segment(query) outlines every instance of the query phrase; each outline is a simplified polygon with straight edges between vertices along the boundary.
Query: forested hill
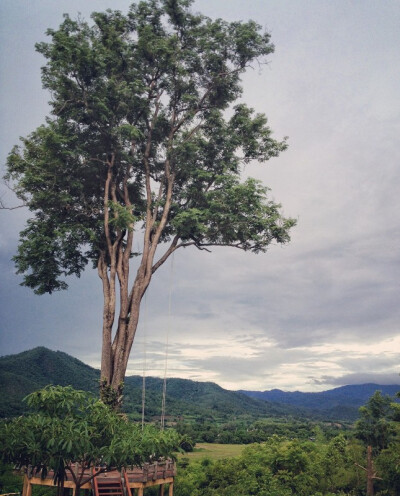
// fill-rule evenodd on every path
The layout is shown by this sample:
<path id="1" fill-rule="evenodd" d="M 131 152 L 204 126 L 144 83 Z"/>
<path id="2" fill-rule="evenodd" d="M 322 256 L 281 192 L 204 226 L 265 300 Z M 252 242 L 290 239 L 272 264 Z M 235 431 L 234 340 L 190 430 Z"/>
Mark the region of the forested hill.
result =
<path id="1" fill-rule="evenodd" d="M 71 385 L 75 388 L 97 393 L 100 375 L 100 371 L 93 368 L 65 353 L 59 351 L 55 352 L 43 347 L 36 348 L 19 354 L 0 357 L 0 417 L 19 415 L 24 412 L 24 404 L 22 400 L 27 394 L 48 384 Z M 250 416 L 254 418 L 266 417 L 305 416 L 306 412 L 294 407 L 267 402 L 249 397 L 241 393 L 225 390 L 216 384 L 209 382 L 197 382 L 189 380 L 170 378 L 167 387 L 166 414 L 177 417 L 183 416 L 226 419 L 243 416 Z M 135 418 L 141 418 L 142 400 L 142 379 L 139 375 L 125 378 L 124 409 Z M 146 415 L 148 420 L 161 414 L 163 379 L 148 377 L 146 381 Z"/>
<path id="2" fill-rule="evenodd" d="M 17 354 L 0 357 L 0 417 L 22 414 L 24 407 L 22 400 L 26 395 L 51 383 L 64 386 L 70 385 L 77 389 L 95 392 L 98 388 L 99 372 L 75 358 L 65 353 L 59 351 L 55 352 L 43 347 L 39 347 Z"/>
<path id="3" fill-rule="evenodd" d="M 359 408 L 377 390 L 393 395 L 400 390 L 400 386 L 383 386 L 372 384 L 342 387 L 319 393 L 284 392 L 279 390 L 265 391 L 228 391 L 214 383 L 168 378 L 166 415 L 196 418 L 223 419 L 227 420 L 240 417 L 286 417 L 309 418 L 329 420 L 356 420 Z M 0 357 L 0 417 L 19 415 L 25 410 L 21 399 L 28 394 L 48 384 L 70 385 L 97 394 L 100 372 L 69 355 L 59 351 L 55 352 L 43 347 L 39 347 L 19 354 Z M 141 419 L 142 391 L 142 378 L 138 376 L 126 377 L 124 396 L 124 410 L 134 418 Z M 161 413 L 163 379 L 148 377 L 146 381 L 146 419 L 150 420 Z"/>

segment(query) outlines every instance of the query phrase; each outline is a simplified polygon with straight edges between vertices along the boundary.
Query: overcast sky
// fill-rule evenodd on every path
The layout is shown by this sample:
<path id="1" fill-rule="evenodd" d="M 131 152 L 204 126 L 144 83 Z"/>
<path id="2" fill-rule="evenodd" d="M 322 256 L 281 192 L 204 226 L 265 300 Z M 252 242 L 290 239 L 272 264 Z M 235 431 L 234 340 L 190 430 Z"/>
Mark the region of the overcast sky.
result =
<path id="1" fill-rule="evenodd" d="M 196 0 L 193 9 L 211 17 L 221 17 L 231 21 L 253 19 L 271 33 L 276 49 L 265 68 L 250 70 L 244 78 L 244 101 L 266 115 L 277 139 L 289 135 L 289 150 L 266 164 L 249 166 L 244 173 L 260 178 L 270 188 L 273 199 L 283 204 L 284 215 L 299 219 L 289 246 L 272 246 L 266 254 L 255 255 L 232 249 L 215 249 L 212 254 L 190 250 L 180 251 L 158 272 L 147 295 L 127 374 L 141 374 L 146 360 L 146 374 L 163 376 L 168 339 L 168 376 L 213 381 L 229 389 L 273 389 L 319 391 L 346 384 L 362 383 L 399 384 L 400 360 L 400 190 L 400 2 L 396 0 Z M 41 345 L 68 353 L 94 366 L 100 367 L 102 297 L 100 280 L 90 267 L 80 280 L 71 279 L 69 291 L 38 297 L 22 286 L 11 261 L 27 215 L 26 210 L 0 211 L 0 327 L 0 355 L 16 353 Z M 40 68 L 44 61 L 34 50 L 34 43 L 45 39 L 45 29 L 59 26 L 64 12 L 89 18 L 90 12 L 111 7 L 127 12 L 130 0 L 0 0 L 0 161 L 3 172 L 6 156 L 20 136 L 26 135 L 44 122 L 49 96 L 41 87 Z M 16 206 L 14 196 L 1 185 L 3 201 Z"/>

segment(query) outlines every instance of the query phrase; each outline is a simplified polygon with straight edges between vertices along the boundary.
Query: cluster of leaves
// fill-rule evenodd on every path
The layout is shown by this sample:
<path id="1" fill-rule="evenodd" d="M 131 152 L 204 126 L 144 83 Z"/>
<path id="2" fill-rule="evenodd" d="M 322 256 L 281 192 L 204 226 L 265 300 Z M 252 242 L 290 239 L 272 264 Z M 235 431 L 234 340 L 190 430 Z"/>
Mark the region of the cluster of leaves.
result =
<path id="1" fill-rule="evenodd" d="M 100 379 L 100 397 L 103 402 L 107 405 L 114 410 L 118 410 L 121 404 L 123 396 L 124 382 L 120 384 L 117 389 L 112 388 L 105 379 Z"/>
<path id="2" fill-rule="evenodd" d="M 139 466 L 146 462 L 159 460 L 172 456 L 173 452 L 179 449 L 180 437 L 175 431 L 169 430 L 162 432 L 151 426 L 147 426 L 143 429 L 112 410 L 102 402 L 82 391 L 75 390 L 71 387 L 49 386 L 28 396 L 26 401 L 33 412 L 29 415 L 2 422 L 0 426 L 0 444 L 2 448 L 2 461 L 14 464 L 18 467 L 31 466 L 34 473 L 41 473 L 43 477 L 50 469 L 54 471 L 55 482 L 59 484 L 64 480 L 66 472 L 76 461 L 83 468 L 93 466 L 116 468 L 133 465 Z"/>
<path id="3" fill-rule="evenodd" d="M 400 405 L 393 402 L 393 399 L 387 395 L 382 395 L 381 391 L 376 391 L 372 397 L 368 400 L 367 404 L 360 408 L 360 418 L 356 424 L 356 436 L 360 439 L 367 445 L 371 446 L 375 453 L 379 453 L 383 449 L 387 448 L 390 443 L 396 436 L 398 430 L 397 425 L 392 421 L 400 419 L 399 413 L 400 409 Z"/>

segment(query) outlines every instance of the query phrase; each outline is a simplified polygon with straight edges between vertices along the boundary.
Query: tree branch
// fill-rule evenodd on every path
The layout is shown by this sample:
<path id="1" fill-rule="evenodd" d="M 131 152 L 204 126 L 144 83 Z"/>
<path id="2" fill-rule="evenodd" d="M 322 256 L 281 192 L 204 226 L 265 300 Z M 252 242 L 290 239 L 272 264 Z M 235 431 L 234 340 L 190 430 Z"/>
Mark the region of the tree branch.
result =
<path id="1" fill-rule="evenodd" d="M 5 206 L 2 200 L 0 198 L 0 210 L 15 210 L 21 208 L 28 207 L 28 205 L 24 203 L 24 204 L 13 207 L 9 207 Z"/>
<path id="2" fill-rule="evenodd" d="M 368 472 L 368 469 L 355 462 L 354 465 L 360 468 L 366 472 Z M 383 478 L 377 476 L 375 471 L 372 475 L 372 479 L 381 480 L 383 480 Z"/>
<path id="3" fill-rule="evenodd" d="M 112 153 L 111 159 L 108 163 L 107 179 L 106 180 L 104 192 L 104 200 L 103 204 L 104 208 L 104 228 L 106 241 L 110 258 L 112 253 L 112 244 L 110 235 L 109 224 L 109 196 L 110 186 L 112 178 L 112 168 L 114 164 L 115 157 Z"/>
<path id="4" fill-rule="evenodd" d="M 177 245 L 180 236 L 176 235 L 173 240 L 170 246 L 163 256 L 153 265 L 152 270 L 152 274 L 163 264 L 174 251 L 184 245 Z"/>
<path id="5" fill-rule="evenodd" d="M 25 201 L 20 205 L 13 207 L 7 207 L 4 203 L 1 197 L 0 200 L 0 210 L 14 210 L 19 208 L 28 207 L 27 203 Z M 18 196 L 14 189 L 9 185 L 7 181 L 4 181 L 3 183 L 5 187 L 11 191 L 11 192 L 17 196 Z"/>

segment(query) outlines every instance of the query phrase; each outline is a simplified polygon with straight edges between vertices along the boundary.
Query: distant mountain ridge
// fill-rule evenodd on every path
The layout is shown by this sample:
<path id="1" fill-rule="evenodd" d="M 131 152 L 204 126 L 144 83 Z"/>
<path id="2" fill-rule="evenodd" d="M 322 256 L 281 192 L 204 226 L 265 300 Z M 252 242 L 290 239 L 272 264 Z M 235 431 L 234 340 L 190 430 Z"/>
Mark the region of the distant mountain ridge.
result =
<path id="1" fill-rule="evenodd" d="M 400 386 L 385 386 L 370 384 L 341 387 L 319 393 L 286 392 L 276 389 L 269 391 L 229 391 L 212 382 L 198 382 L 185 379 L 169 378 L 167 386 L 167 414 L 178 417 L 230 419 L 248 415 L 253 418 L 272 417 L 291 417 L 338 421 L 342 420 L 353 421 L 358 417 L 358 410 L 378 388 L 385 394 L 393 395 L 400 390 Z M 21 399 L 33 391 L 50 384 L 68 385 L 97 394 L 100 375 L 100 371 L 61 351 L 52 351 L 44 347 L 39 347 L 17 354 L 0 357 L 0 418 L 23 414 L 25 407 Z M 124 410 L 134 418 L 141 419 L 142 389 L 142 377 L 138 376 L 125 377 Z M 148 420 L 160 414 L 163 383 L 162 378 L 146 377 L 146 413 Z"/>
<path id="2" fill-rule="evenodd" d="M 373 395 L 376 390 L 380 390 L 384 395 L 394 396 L 400 389 L 400 385 L 380 385 L 372 383 L 357 385 L 348 385 L 321 392 L 311 393 L 297 391 L 293 392 L 287 392 L 277 389 L 262 391 L 257 391 L 239 390 L 244 394 L 253 398 L 295 406 L 299 406 L 313 410 L 324 411 L 348 407 L 353 408 L 358 408 L 367 402 L 368 399 Z"/>

